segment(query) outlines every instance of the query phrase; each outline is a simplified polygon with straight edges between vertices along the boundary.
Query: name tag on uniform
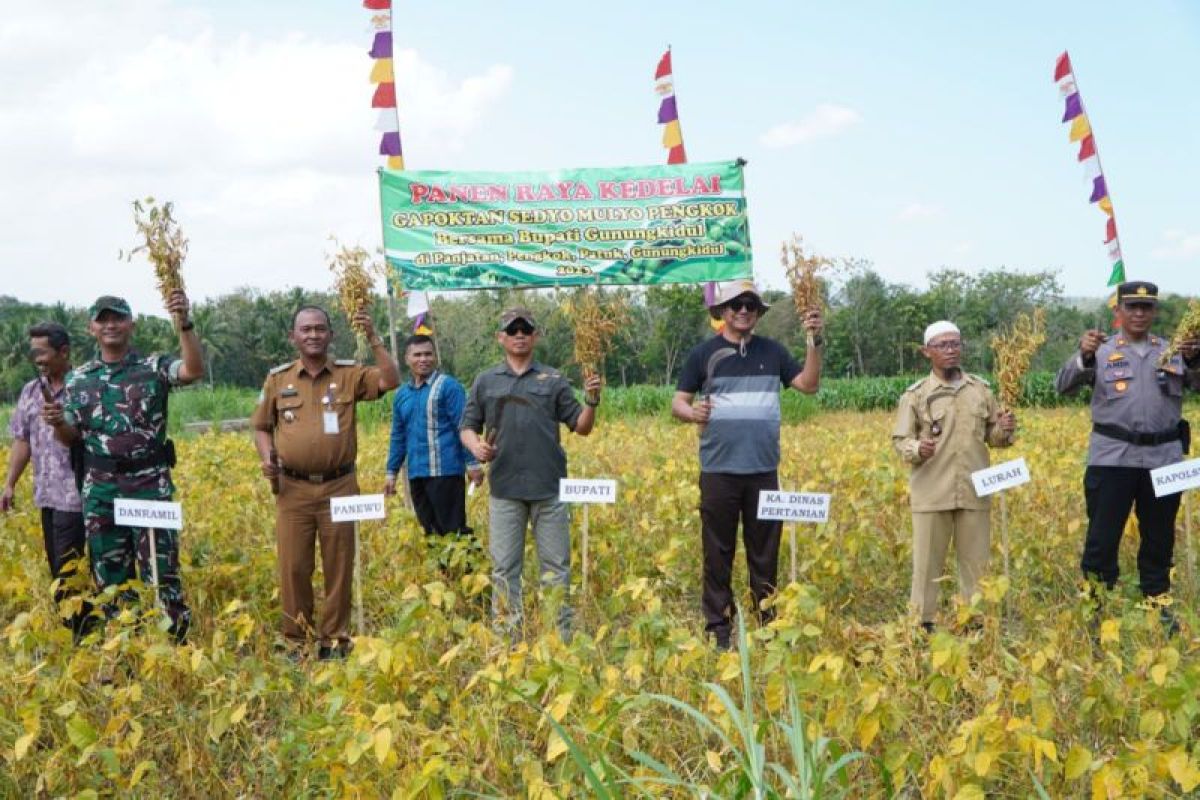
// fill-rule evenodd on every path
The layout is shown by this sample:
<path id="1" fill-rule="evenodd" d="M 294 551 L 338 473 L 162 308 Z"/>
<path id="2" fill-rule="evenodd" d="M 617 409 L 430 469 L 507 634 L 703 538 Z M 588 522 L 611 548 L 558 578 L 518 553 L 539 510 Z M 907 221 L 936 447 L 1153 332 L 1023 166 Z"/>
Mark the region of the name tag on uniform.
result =
<path id="1" fill-rule="evenodd" d="M 323 425 L 325 434 L 339 434 L 338 416 L 336 412 L 332 411 L 323 411 Z"/>

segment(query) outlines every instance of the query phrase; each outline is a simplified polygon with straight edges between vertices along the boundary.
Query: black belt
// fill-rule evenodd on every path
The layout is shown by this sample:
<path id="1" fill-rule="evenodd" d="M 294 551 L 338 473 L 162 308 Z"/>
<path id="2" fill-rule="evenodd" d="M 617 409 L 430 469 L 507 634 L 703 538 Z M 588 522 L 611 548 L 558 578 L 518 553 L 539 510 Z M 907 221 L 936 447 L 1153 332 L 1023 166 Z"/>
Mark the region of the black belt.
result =
<path id="1" fill-rule="evenodd" d="M 1100 435 L 1141 446 L 1153 446 L 1178 441 L 1187 442 L 1189 430 L 1185 433 L 1185 421 L 1179 425 L 1165 430 L 1154 432 L 1135 432 L 1117 425 L 1102 423 L 1093 423 L 1092 431 Z"/>
<path id="2" fill-rule="evenodd" d="M 355 464 L 351 462 L 324 473 L 306 473 L 291 469 L 287 467 L 281 467 L 282 473 L 287 477 L 298 480 L 316 484 L 331 481 L 349 474 L 355 471 Z"/>
<path id="3" fill-rule="evenodd" d="M 174 443 L 168 439 L 165 445 L 155 445 L 148 454 L 140 458 L 134 459 L 116 458 L 97 455 L 85 450 L 83 454 L 83 468 L 90 470 L 94 470 L 107 473 L 132 473 L 146 468 L 162 466 L 171 467 L 175 466 L 175 458 Z"/>

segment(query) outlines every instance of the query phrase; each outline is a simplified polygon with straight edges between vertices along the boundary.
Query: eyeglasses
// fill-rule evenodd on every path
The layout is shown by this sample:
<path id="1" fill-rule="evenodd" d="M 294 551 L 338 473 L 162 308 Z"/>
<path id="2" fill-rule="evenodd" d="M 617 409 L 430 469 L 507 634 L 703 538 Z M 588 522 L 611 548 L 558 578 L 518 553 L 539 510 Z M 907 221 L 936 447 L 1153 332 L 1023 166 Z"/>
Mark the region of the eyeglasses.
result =
<path id="1" fill-rule="evenodd" d="M 926 345 L 928 348 L 944 352 L 953 351 L 961 351 L 963 348 L 963 342 L 959 340 L 957 341 L 945 341 Z"/>
<path id="2" fill-rule="evenodd" d="M 528 336 L 533 334 L 536 330 L 533 326 L 522 320 L 518 320 L 513 322 L 504 329 L 505 334 L 511 336 L 520 335 L 524 335 Z"/>
<path id="3" fill-rule="evenodd" d="M 749 299 L 744 300 L 739 298 L 731 301 L 726 305 L 729 309 L 736 313 L 744 311 L 756 313 L 762 310 L 762 306 L 757 300 Z"/>

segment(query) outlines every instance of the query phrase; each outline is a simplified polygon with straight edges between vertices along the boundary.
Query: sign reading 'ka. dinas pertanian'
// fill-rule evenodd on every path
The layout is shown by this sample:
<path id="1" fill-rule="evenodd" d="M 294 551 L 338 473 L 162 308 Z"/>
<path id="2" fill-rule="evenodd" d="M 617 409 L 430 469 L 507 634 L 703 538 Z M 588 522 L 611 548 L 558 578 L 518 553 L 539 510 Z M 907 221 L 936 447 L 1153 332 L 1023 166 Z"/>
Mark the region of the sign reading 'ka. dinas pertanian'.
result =
<path id="1" fill-rule="evenodd" d="M 385 256 L 407 289 L 431 290 L 568 285 L 692 283 L 750 277 L 752 270 L 742 165 L 735 161 L 694 164 L 524 172 L 379 171 Z"/>

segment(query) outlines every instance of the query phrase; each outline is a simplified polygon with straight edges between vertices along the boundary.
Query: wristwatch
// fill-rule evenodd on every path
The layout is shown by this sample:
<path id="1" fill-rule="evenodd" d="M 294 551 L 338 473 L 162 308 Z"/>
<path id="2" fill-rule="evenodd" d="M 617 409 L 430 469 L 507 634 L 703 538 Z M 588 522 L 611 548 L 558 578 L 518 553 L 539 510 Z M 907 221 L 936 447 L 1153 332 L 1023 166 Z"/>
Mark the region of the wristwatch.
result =
<path id="1" fill-rule="evenodd" d="M 193 330 L 195 326 L 195 322 L 189 319 L 180 325 L 180 331 L 185 332 Z"/>
<path id="2" fill-rule="evenodd" d="M 824 339 L 821 334 L 817 334 L 813 336 L 812 342 L 813 346 L 818 348 L 823 347 L 824 343 Z"/>
<path id="3" fill-rule="evenodd" d="M 383 345 L 383 340 L 381 336 L 376 336 L 368 342 L 372 348 L 379 347 Z"/>

